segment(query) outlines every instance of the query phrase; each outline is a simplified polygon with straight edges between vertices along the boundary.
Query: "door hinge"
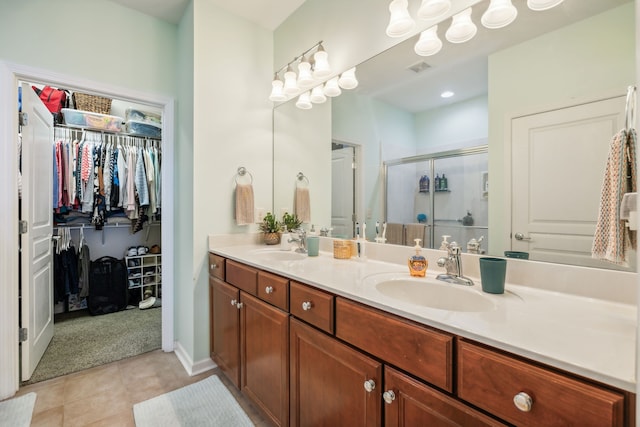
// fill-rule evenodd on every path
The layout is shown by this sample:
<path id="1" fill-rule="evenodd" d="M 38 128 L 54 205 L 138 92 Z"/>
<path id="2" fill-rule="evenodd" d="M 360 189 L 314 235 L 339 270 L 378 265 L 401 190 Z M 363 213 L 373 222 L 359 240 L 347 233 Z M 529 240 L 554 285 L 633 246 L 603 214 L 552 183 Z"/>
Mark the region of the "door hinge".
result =
<path id="1" fill-rule="evenodd" d="M 26 328 L 19 328 L 19 342 L 23 342 L 27 341 L 28 337 L 28 329 Z"/>
<path id="2" fill-rule="evenodd" d="M 19 234 L 23 234 L 27 233 L 28 229 L 28 222 L 24 220 L 20 220 L 19 223 Z"/>
<path id="3" fill-rule="evenodd" d="M 28 124 L 28 113 L 22 112 L 20 112 L 19 115 L 19 125 L 22 126 L 27 126 Z"/>
<path id="4" fill-rule="evenodd" d="M 354 162 L 352 162 L 351 167 L 353 167 L 351 168 L 355 170 L 357 167 L 356 163 Z"/>

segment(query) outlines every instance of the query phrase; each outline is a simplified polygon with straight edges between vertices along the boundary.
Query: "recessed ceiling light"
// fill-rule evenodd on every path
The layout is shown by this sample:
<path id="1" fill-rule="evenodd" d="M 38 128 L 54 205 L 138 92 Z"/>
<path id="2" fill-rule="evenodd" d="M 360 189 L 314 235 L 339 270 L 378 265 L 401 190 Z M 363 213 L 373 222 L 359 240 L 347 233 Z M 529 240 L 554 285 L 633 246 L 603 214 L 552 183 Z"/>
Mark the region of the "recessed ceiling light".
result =
<path id="1" fill-rule="evenodd" d="M 443 91 L 440 96 L 443 98 L 449 98 L 453 96 L 454 96 L 454 92 L 450 91 Z"/>

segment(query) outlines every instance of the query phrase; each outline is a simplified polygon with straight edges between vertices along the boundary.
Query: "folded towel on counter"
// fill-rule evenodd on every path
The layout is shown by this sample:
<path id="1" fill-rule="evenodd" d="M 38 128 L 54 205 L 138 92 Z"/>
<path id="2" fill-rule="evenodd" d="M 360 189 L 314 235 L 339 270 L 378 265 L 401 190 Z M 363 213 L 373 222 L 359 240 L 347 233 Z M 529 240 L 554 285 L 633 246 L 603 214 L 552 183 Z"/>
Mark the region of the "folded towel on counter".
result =
<path id="1" fill-rule="evenodd" d="M 592 257 L 608 261 L 623 266 L 628 266 L 627 253 L 629 249 L 637 249 L 636 232 L 625 226 L 625 221 L 621 219 L 621 203 L 625 193 L 636 191 L 636 130 L 630 130 L 622 130 L 615 135 L 611 142 L 603 181 L 599 211 L 592 249 Z"/>
<path id="2" fill-rule="evenodd" d="M 310 218 L 310 195 L 308 187 L 303 187 L 297 186 L 295 193 L 295 212 L 299 220 L 305 223 L 309 223 L 311 219 Z"/>
<path id="3" fill-rule="evenodd" d="M 388 223 L 386 230 L 386 243 L 392 244 L 403 245 L 403 233 L 404 231 L 403 224 L 393 223 Z"/>
<path id="4" fill-rule="evenodd" d="M 404 224 L 405 234 L 404 245 L 411 246 L 415 246 L 415 240 L 416 238 L 421 240 L 421 246 L 424 246 L 426 225 L 424 224 L 418 224 L 413 223 L 413 224 Z"/>
<path id="5" fill-rule="evenodd" d="M 247 225 L 254 222 L 254 194 L 252 184 L 237 184 L 235 193 L 236 199 L 236 203 L 235 216 L 237 225 Z"/>

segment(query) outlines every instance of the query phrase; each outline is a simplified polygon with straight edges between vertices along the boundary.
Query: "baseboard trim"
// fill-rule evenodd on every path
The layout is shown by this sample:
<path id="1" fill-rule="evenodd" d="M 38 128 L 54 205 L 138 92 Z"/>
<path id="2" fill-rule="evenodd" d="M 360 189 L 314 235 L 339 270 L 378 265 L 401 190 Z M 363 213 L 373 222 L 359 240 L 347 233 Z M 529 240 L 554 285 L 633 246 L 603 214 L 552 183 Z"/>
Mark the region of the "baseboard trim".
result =
<path id="1" fill-rule="evenodd" d="M 194 376 L 215 368 L 218 366 L 209 358 L 203 359 L 199 361 L 194 363 L 189 355 L 186 351 L 177 340 L 174 344 L 174 351 L 177 357 L 189 375 L 190 376 Z"/>

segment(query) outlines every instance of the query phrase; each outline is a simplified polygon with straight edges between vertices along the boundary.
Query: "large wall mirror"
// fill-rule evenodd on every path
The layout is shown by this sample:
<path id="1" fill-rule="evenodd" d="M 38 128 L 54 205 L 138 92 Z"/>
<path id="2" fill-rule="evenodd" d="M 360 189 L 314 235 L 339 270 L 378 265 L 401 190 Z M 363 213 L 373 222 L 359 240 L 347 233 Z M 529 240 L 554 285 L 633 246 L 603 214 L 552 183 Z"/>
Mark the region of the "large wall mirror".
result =
<path id="1" fill-rule="evenodd" d="M 274 108 L 274 212 L 294 207 L 295 175 L 302 171 L 310 179 L 312 220 L 316 227 L 330 226 L 338 197 L 333 197 L 336 188 L 344 192 L 340 174 L 332 174 L 335 150 L 353 146 L 356 157 L 354 219 L 367 224 L 367 237 L 373 241 L 376 221 L 384 222 L 386 209 L 384 165 L 417 156 L 488 146 L 488 168 L 479 173 L 478 188 L 488 190 L 486 201 L 488 212 L 487 253 L 501 257 L 505 250 L 527 251 L 534 260 L 635 271 L 635 254 L 630 254 L 631 266 L 621 267 L 589 257 L 598 210 L 602 181 L 610 140 L 624 125 L 626 87 L 635 84 L 635 3 L 628 0 L 585 1 L 565 0 L 560 6 L 543 12 L 530 11 L 523 0 L 512 1 L 518 9 L 518 19 L 503 29 L 489 30 L 480 25 L 480 17 L 489 1 L 474 6 L 473 19 L 479 31 L 470 42 L 452 45 L 443 36 L 451 20 L 443 21 L 437 30 L 444 46 L 438 54 L 423 58 L 414 52 L 417 35 L 357 66 L 358 87 L 309 110 L 298 110 L 294 100 Z M 445 89 L 456 93 L 450 98 L 439 97 Z M 420 186 L 415 178 L 411 185 Z"/>

